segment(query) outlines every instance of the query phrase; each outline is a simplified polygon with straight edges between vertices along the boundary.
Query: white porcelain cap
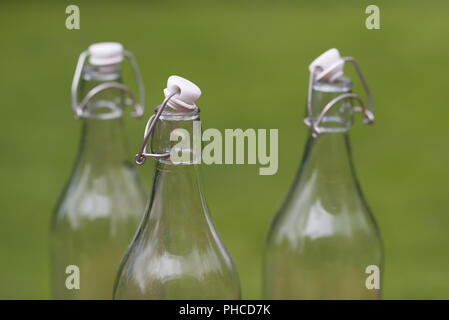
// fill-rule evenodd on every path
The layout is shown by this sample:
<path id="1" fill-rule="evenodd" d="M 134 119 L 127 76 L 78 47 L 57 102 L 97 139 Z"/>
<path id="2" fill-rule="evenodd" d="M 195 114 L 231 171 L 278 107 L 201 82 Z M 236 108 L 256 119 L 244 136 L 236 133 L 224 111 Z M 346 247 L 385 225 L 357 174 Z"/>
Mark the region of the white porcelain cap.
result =
<path id="1" fill-rule="evenodd" d="M 333 82 L 337 80 L 343 76 L 343 71 L 344 61 L 341 56 L 338 50 L 334 48 L 328 50 L 315 59 L 309 66 L 310 72 L 315 72 L 315 77 L 317 81 L 328 82 Z"/>
<path id="2" fill-rule="evenodd" d="M 124 50 L 122 44 L 115 42 L 99 42 L 101 43 L 96 43 L 89 46 L 88 51 L 90 55 L 89 62 L 93 65 L 100 66 L 107 65 L 111 65 L 119 63 L 123 60 L 123 52 Z"/>
<path id="3" fill-rule="evenodd" d="M 199 87 L 190 81 L 181 77 L 173 75 L 168 78 L 167 84 L 167 88 L 164 89 L 164 93 L 165 97 L 167 97 L 174 92 L 180 92 L 171 98 L 167 104 L 170 107 L 176 110 L 181 111 L 190 111 L 196 108 L 195 102 L 201 95 L 201 91 Z"/>

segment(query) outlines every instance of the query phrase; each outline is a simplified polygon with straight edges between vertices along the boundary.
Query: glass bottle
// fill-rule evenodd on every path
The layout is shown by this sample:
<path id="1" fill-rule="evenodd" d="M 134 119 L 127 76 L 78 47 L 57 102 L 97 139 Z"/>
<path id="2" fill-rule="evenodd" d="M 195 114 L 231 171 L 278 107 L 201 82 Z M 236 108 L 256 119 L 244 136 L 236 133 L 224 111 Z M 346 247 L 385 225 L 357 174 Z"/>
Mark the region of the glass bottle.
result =
<path id="1" fill-rule="evenodd" d="M 366 272 L 368 266 L 382 267 L 382 243 L 379 230 L 364 198 L 354 170 L 348 133 L 351 126 L 354 110 L 359 110 L 352 106 L 350 99 L 337 100 L 339 96 L 354 97 L 351 93 L 351 81 L 340 74 L 332 81 L 316 80 L 320 74 L 311 79 L 311 112 L 308 116 L 314 125 L 306 145 L 304 156 L 297 175 L 283 204 L 274 219 L 267 239 L 265 255 L 264 282 L 265 298 L 271 299 L 380 299 L 380 288 L 367 287 L 366 283 L 369 276 Z M 319 124 L 316 123 L 323 109 L 331 102 L 335 102 L 334 106 L 326 111 Z"/>
<path id="2" fill-rule="evenodd" d="M 199 182 L 197 158 L 198 154 L 194 155 L 195 143 L 189 143 L 182 148 L 177 147 L 175 142 L 170 141 L 170 137 L 173 132 L 181 130 L 184 139 L 195 139 L 195 134 L 201 136 L 199 110 L 193 102 L 202 94 L 198 87 L 189 81 L 176 76 L 171 76 L 165 89 L 166 99 L 163 104 L 156 109 L 160 116 L 149 120 L 155 124 L 152 134 L 152 156 L 169 153 L 169 157 L 158 157 L 153 180 L 153 185 L 146 213 L 131 245 L 123 259 L 117 278 L 114 291 L 114 299 L 239 299 L 241 295 L 238 274 L 231 258 L 212 223 Z M 175 161 L 173 152 L 182 152 L 189 157 Z M 152 130 L 146 131 L 147 140 Z M 138 163 L 143 163 L 138 159 L 142 152 L 136 158 Z"/>
<path id="3" fill-rule="evenodd" d="M 105 89 L 90 97 L 82 110 L 77 109 L 79 105 L 73 106 L 82 120 L 82 134 L 78 156 L 70 180 L 61 196 L 51 221 L 51 257 L 53 298 L 58 299 L 111 299 L 115 277 L 122 257 L 133 236 L 144 211 L 146 196 L 143 186 L 128 158 L 125 142 L 125 134 L 122 117 L 124 106 L 123 87 L 119 62 L 122 49 L 120 44 L 101 43 L 93 45 L 89 48 L 90 64 L 80 69 L 80 97 L 84 97 L 101 86 Z M 120 55 L 116 59 L 114 64 L 114 55 Z M 74 265 L 79 271 L 73 270 Z"/>

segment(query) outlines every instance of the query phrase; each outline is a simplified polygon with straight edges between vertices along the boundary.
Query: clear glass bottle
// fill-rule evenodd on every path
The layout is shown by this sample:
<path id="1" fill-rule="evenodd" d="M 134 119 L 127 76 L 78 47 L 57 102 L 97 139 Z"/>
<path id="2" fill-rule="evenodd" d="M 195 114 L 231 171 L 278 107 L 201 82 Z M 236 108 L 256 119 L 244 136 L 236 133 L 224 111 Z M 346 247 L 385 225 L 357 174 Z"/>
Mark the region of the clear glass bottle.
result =
<path id="1" fill-rule="evenodd" d="M 353 108 L 351 102 L 343 99 L 325 115 L 321 124 L 321 135 L 316 138 L 310 134 L 298 173 L 283 204 L 274 219 L 267 239 L 265 257 L 264 280 L 265 298 L 271 299 L 380 299 L 380 290 L 367 288 L 365 284 L 368 276 L 365 271 L 368 266 L 374 265 L 382 269 L 382 243 L 379 230 L 364 198 L 355 174 L 351 153 L 348 131 L 352 124 Z M 340 95 L 351 92 L 351 81 L 344 77 L 333 83 L 314 81 L 312 88 L 312 111 L 314 122 L 329 102 Z"/>
<path id="2" fill-rule="evenodd" d="M 175 162 L 165 158 L 158 158 L 155 170 L 152 191 L 146 213 L 131 245 L 123 259 L 114 289 L 114 299 L 237 299 L 241 298 L 239 278 L 232 260 L 212 223 L 199 182 L 198 167 L 191 156 L 189 161 Z M 152 151 L 161 154 L 169 152 L 175 146 L 175 142 L 170 141 L 170 134 L 176 129 L 183 129 L 186 137 L 192 138 L 194 134 L 194 122 L 199 125 L 199 109 L 195 107 L 191 110 L 177 110 L 166 108 L 157 121 L 152 136 Z M 179 90 L 187 92 L 185 79 L 171 76 L 168 84 L 182 80 Z M 193 149 L 187 148 L 182 151 L 193 155 Z M 191 87 L 195 84 L 187 83 Z"/>
<path id="3" fill-rule="evenodd" d="M 53 298 L 58 299 L 111 299 L 115 277 L 122 257 L 133 236 L 144 211 L 146 200 L 145 190 L 132 165 L 128 160 L 129 156 L 126 149 L 122 115 L 124 106 L 123 93 L 119 88 L 109 88 L 91 98 L 84 111 L 82 118 L 82 132 L 79 153 L 70 179 L 58 203 L 51 222 L 51 257 Z M 84 97 L 92 88 L 105 83 L 121 83 L 121 71 L 118 64 L 110 65 L 88 65 L 82 69 L 80 87 L 80 96 Z M 66 267 L 75 264 L 79 269 L 80 289 L 67 289 L 66 280 L 70 273 L 66 273 Z"/>

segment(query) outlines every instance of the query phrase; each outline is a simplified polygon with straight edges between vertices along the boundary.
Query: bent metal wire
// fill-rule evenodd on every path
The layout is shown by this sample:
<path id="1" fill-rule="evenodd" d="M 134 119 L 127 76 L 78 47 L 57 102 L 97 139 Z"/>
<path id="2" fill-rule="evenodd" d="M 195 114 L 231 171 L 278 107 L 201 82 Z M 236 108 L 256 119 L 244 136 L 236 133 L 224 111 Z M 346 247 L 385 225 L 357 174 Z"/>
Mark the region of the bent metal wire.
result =
<path id="1" fill-rule="evenodd" d="M 341 59 L 345 62 L 351 62 L 355 69 L 364 88 L 368 104 L 368 109 L 366 108 L 362 99 L 357 95 L 353 93 L 344 93 L 333 99 L 323 108 L 316 121 L 313 120 L 312 107 L 312 90 L 315 79 L 315 74 L 316 68 L 310 73 L 308 90 L 307 109 L 308 116 L 304 119 L 304 123 L 311 128 L 313 138 L 317 138 L 324 132 L 320 125 L 328 111 L 339 102 L 343 100 L 356 100 L 360 106 L 355 106 L 351 109 L 355 112 L 362 112 L 364 116 L 363 124 L 372 124 L 374 121 L 374 115 L 373 110 L 372 97 L 368 86 L 359 66 L 354 58 L 350 57 L 344 57 Z M 334 65 L 323 71 L 323 73 L 328 73 L 337 65 Z"/>
<path id="2" fill-rule="evenodd" d="M 75 114 L 76 119 L 85 117 L 85 109 L 90 100 L 99 93 L 110 88 L 115 88 L 124 92 L 128 98 L 124 100 L 126 104 L 131 106 L 134 110 L 132 114 L 133 117 L 140 117 L 144 114 L 145 96 L 143 82 L 134 57 L 131 52 L 125 50 L 123 53 L 128 59 L 133 70 L 139 91 L 139 103 L 137 103 L 130 89 L 122 83 L 114 82 L 103 83 L 91 89 L 82 100 L 79 104 L 78 101 L 78 92 L 79 82 L 81 78 L 82 72 L 86 59 L 91 54 L 86 50 L 80 54 L 77 64 L 71 88 L 72 104 L 72 108 Z"/>
<path id="3" fill-rule="evenodd" d="M 144 164 L 147 158 L 153 158 L 158 159 L 165 158 L 169 158 L 171 152 L 163 153 L 147 153 L 147 149 L 150 137 L 154 129 L 156 124 L 167 105 L 167 104 L 172 97 L 178 94 L 180 90 L 173 92 L 165 98 L 155 114 L 150 117 L 146 125 L 144 135 L 144 139 L 142 144 L 139 150 L 138 154 L 136 154 L 135 159 L 136 164 L 140 165 Z M 151 145 L 150 148 L 151 151 Z"/>

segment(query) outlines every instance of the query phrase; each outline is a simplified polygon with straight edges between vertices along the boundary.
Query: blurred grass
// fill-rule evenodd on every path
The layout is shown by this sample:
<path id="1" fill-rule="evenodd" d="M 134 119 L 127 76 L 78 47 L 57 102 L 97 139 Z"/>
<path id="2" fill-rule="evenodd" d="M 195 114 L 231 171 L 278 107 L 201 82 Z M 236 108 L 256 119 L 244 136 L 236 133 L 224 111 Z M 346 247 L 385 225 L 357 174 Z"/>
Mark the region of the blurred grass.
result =
<path id="1" fill-rule="evenodd" d="M 446 96 L 449 49 L 448 2 L 378 1 L 381 12 L 381 30 L 367 30 L 364 26 L 366 1 L 316 1 L 307 3 L 296 1 L 217 1 L 103 2 L 81 1 L 81 30 L 72 32 L 65 28 L 65 8 L 71 1 L 32 3 L 4 1 L 0 4 L 0 25 L 2 44 L 0 56 L 0 86 L 2 109 L 0 120 L 1 167 L 0 238 L 0 298 L 49 298 L 48 237 L 49 219 L 56 200 L 67 179 L 77 151 L 80 123 L 74 120 L 70 107 L 70 86 L 77 57 L 90 43 L 98 41 L 120 41 L 136 55 L 149 96 L 148 116 L 160 101 L 167 77 L 172 74 L 184 76 L 197 83 L 204 90 L 200 103 L 204 128 L 279 128 L 279 170 L 275 176 L 258 176 L 258 166 L 237 165 L 203 166 L 203 186 L 215 224 L 235 260 L 240 274 L 244 298 L 259 298 L 261 289 L 261 266 L 264 241 L 271 219 L 286 193 L 298 167 L 307 132 L 302 122 L 305 104 L 309 62 L 326 49 L 337 46 L 344 55 L 354 56 L 360 63 L 374 96 L 377 123 L 372 127 L 365 127 L 357 123 L 351 131 L 355 163 L 364 192 L 380 226 L 385 243 L 386 255 L 383 297 L 387 299 L 417 298 L 434 299 L 449 298 L 449 204 L 447 187 L 449 155 L 448 144 L 448 126 L 449 108 Z M 127 121 L 130 160 L 141 142 L 144 122 L 131 119 Z M 138 169 L 148 185 L 152 176 L 152 166 Z"/>

